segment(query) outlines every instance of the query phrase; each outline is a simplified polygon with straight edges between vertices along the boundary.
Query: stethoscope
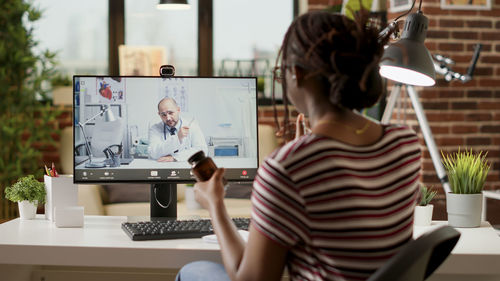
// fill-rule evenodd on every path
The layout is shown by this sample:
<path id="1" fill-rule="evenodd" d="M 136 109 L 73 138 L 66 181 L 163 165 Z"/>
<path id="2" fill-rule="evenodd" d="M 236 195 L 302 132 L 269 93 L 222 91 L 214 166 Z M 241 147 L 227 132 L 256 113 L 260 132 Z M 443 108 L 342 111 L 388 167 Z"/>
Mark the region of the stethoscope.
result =
<path id="1" fill-rule="evenodd" d="M 164 140 L 166 140 L 167 125 L 164 123 Z M 182 119 L 180 119 L 180 124 L 179 128 L 182 128 Z M 175 133 L 173 134 L 169 132 L 171 134 L 169 135 L 174 135 Z M 175 126 L 174 128 L 177 130 L 177 129 Z"/>

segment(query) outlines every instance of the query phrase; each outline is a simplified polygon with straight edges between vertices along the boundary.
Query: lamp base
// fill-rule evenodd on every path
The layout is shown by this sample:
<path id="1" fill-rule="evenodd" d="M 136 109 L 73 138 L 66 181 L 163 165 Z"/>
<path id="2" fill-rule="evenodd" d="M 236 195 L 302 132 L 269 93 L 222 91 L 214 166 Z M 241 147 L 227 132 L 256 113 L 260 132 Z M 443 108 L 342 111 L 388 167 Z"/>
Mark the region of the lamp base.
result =
<path id="1" fill-rule="evenodd" d="M 99 163 L 89 162 L 85 164 L 85 168 L 103 168 L 107 166 L 103 163 Z"/>

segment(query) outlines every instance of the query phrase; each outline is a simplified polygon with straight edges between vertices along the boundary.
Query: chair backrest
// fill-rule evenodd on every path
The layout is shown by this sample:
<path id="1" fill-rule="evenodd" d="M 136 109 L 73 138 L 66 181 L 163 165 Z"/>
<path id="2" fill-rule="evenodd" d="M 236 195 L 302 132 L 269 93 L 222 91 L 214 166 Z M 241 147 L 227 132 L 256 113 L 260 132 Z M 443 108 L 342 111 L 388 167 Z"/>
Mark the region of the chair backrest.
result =
<path id="1" fill-rule="evenodd" d="M 379 281 L 383 280 L 400 281 L 419 281 L 427 279 L 442 263 L 448 256 L 458 241 L 460 236 L 460 232 L 449 226 L 444 226 L 430 232 L 426 233 L 414 240 L 410 242 L 372 275 L 367 281 Z"/>
<path id="2" fill-rule="evenodd" d="M 92 132 L 91 145 L 92 155 L 95 157 L 105 157 L 103 150 L 108 147 L 112 145 L 119 145 L 122 143 L 123 135 L 123 122 L 121 118 L 117 118 L 117 119 L 113 121 L 107 122 L 102 121 L 96 122 Z"/>

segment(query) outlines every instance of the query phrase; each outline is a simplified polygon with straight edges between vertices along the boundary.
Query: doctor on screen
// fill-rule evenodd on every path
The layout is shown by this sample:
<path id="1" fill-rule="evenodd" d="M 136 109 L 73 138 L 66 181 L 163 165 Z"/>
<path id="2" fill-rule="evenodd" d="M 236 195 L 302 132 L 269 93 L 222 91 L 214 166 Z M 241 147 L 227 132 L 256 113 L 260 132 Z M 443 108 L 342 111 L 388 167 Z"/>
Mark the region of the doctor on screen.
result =
<path id="1" fill-rule="evenodd" d="M 170 98 L 163 98 L 158 104 L 158 113 L 162 121 L 153 125 L 149 130 L 149 137 L 150 143 L 148 149 L 149 157 L 160 162 L 186 161 L 193 154 L 202 149 L 206 154 L 208 151 L 204 136 L 197 122 L 192 118 L 185 119 L 180 116 L 180 108 L 174 99 Z"/>

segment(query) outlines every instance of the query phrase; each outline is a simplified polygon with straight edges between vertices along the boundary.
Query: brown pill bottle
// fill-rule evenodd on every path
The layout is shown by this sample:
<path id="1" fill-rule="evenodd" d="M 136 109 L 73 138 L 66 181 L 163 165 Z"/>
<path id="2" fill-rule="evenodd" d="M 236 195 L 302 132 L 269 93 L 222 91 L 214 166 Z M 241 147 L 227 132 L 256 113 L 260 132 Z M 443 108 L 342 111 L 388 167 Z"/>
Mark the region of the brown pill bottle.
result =
<path id="1" fill-rule="evenodd" d="M 197 181 L 206 181 L 210 179 L 213 174 L 217 169 L 217 167 L 213 160 L 209 157 L 207 157 L 203 151 L 199 151 L 194 154 L 188 159 L 188 163 L 192 166 L 192 171 Z M 225 185 L 227 184 L 227 180 L 223 177 L 223 184 Z"/>

